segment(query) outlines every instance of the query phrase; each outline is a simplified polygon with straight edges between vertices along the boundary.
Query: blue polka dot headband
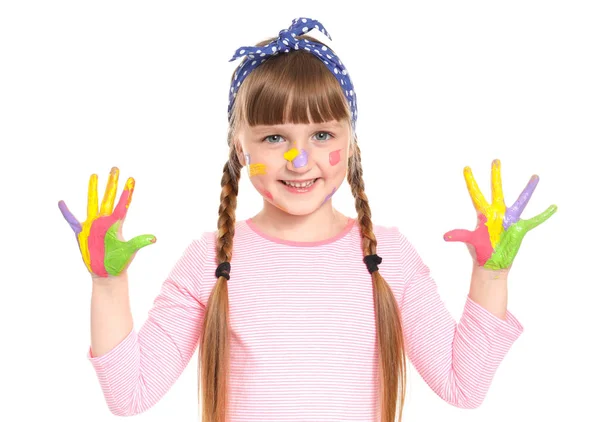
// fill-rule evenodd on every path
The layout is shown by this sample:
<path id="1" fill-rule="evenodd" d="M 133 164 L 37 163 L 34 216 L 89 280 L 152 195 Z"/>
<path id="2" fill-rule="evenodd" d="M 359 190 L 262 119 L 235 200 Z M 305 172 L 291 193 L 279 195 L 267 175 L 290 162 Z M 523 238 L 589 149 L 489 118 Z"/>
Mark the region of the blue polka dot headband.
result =
<path id="1" fill-rule="evenodd" d="M 331 40 L 332 38 L 319 21 L 308 18 L 295 18 L 289 28 L 281 30 L 277 39 L 263 47 L 247 46 L 240 47 L 229 61 L 233 61 L 246 55 L 248 59 L 243 61 L 235 72 L 231 86 L 229 96 L 228 115 L 230 115 L 237 92 L 244 79 L 257 67 L 272 56 L 277 56 L 280 52 L 288 53 L 292 48 L 296 50 L 303 49 L 310 52 L 323 62 L 336 78 L 342 87 L 351 110 L 353 128 L 355 128 L 357 113 L 356 94 L 350 77 L 345 67 L 340 60 L 327 46 L 304 39 L 298 40 L 295 35 L 306 33 L 313 29 L 317 29 L 323 33 Z"/>

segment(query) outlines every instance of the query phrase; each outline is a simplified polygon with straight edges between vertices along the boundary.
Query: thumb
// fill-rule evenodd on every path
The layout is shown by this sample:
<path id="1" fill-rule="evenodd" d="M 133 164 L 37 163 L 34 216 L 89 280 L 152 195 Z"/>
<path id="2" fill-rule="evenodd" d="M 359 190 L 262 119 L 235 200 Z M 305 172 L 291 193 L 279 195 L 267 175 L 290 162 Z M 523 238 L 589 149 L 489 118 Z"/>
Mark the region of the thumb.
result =
<path id="1" fill-rule="evenodd" d="M 126 242 L 126 247 L 132 254 L 136 252 L 142 248 L 156 242 L 156 236 L 148 234 L 143 234 L 145 235 L 140 235 L 133 238 Z"/>
<path id="2" fill-rule="evenodd" d="M 122 241 L 117 238 L 117 222 L 108 229 L 105 239 L 106 246 L 104 263 L 107 271 L 110 275 L 118 275 L 125 270 L 132 260 L 136 252 L 140 249 L 150 244 L 155 243 L 156 239 L 154 235 L 140 235 L 126 242 Z"/>
<path id="3" fill-rule="evenodd" d="M 473 235 L 473 231 L 468 230 L 464 229 L 455 229 L 444 234 L 444 240 L 450 242 L 463 242 L 468 244 L 472 244 Z"/>

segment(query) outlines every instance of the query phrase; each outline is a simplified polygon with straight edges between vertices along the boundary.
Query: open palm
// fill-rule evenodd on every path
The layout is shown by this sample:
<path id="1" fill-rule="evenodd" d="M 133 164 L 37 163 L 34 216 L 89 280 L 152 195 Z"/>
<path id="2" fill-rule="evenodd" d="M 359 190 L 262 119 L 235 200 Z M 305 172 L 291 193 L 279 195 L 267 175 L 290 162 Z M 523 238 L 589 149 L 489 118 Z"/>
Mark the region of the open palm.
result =
<path id="1" fill-rule="evenodd" d="M 122 237 L 122 225 L 132 198 L 135 182 L 132 177 L 127 180 L 117 206 L 113 209 L 118 183 L 119 170 L 115 166 L 111 170 L 104 196 L 100 208 L 98 207 L 97 174 L 90 175 L 88 190 L 87 217 L 86 222 L 80 223 L 69 210 L 63 200 L 59 201 L 58 206 L 63 216 L 75 233 L 84 263 L 91 274 L 98 277 L 117 276 L 125 270 L 138 250 L 150 244 L 155 243 L 156 239 L 153 235 L 142 235 L 135 237 L 128 241 L 124 241 Z"/>
<path id="2" fill-rule="evenodd" d="M 487 202 L 477 184 L 469 167 L 465 167 L 463 172 L 469 193 L 477 213 L 478 223 L 475 230 L 458 229 L 447 232 L 444 236 L 445 241 L 465 242 L 479 266 L 496 270 L 510 268 L 522 243 L 524 236 L 531 230 L 545 221 L 556 212 L 558 206 L 552 205 L 543 212 L 533 218 L 526 220 L 521 219 L 520 217 L 539 181 L 539 177 L 534 175 L 513 205 L 507 209 L 505 204 L 501 181 L 500 160 L 494 160 L 492 164 L 492 203 Z"/>

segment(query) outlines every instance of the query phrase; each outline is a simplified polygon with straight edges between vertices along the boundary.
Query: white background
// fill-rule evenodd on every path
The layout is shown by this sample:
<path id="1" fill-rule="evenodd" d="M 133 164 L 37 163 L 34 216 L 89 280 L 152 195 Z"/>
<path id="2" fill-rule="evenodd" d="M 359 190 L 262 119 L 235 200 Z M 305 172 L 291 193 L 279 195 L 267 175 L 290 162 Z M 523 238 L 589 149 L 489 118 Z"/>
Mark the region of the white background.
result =
<path id="1" fill-rule="evenodd" d="M 236 49 L 275 35 L 299 15 L 319 19 L 334 39 L 329 43 L 347 67 L 355 85 L 359 109 L 358 130 L 363 156 L 366 187 L 376 224 L 396 225 L 412 240 L 431 269 L 447 307 L 458 321 L 469 289 L 471 260 L 464 245 L 444 243 L 442 233 L 455 228 L 474 228 L 475 216 L 461 173 L 469 164 L 488 199 L 491 160 L 501 158 L 507 206 L 511 205 L 534 172 L 541 181 L 522 217 L 529 218 L 557 203 L 559 212 L 526 236 L 509 278 L 509 308 L 526 328 L 500 366 L 484 404 L 476 410 L 456 409 L 436 396 L 411 366 L 405 421 L 464 421 L 599 420 L 598 273 L 598 190 L 597 149 L 600 133 L 600 13 L 597 2 L 517 1 L 413 1 L 391 6 L 381 0 L 355 4 L 304 0 L 300 2 L 201 2 L 82 1 L 5 1 L 0 8 L 0 172 L 2 204 L 1 383 L 0 421 L 60 420 L 116 421 L 106 406 L 95 372 L 87 359 L 91 284 L 71 231 L 56 205 L 63 198 L 78 218 L 85 220 L 88 176 L 97 172 L 101 196 L 111 165 L 121 168 L 120 190 L 128 176 L 136 177 L 136 190 L 124 232 L 126 239 L 145 232 L 157 235 L 158 242 L 141 251 L 130 268 L 131 302 L 136 328 L 140 328 L 168 272 L 192 237 L 216 228 L 222 166 L 226 158 L 226 112 L 230 76 L 239 62 L 228 62 Z M 136 421 L 196 421 L 197 354 L 181 377 L 157 406 L 136 417 Z M 240 189 L 238 219 L 249 218 L 260 209 L 261 200 L 244 175 Z M 334 196 L 334 204 L 346 214 L 356 215 L 347 185 Z"/>

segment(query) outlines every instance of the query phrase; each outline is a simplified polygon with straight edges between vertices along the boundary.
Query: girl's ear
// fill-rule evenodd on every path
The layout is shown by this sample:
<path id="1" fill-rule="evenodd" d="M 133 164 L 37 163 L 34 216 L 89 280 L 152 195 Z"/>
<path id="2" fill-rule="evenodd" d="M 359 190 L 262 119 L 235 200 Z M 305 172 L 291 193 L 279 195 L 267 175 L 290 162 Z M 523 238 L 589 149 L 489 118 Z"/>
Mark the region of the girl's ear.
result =
<path id="1" fill-rule="evenodd" d="M 238 160 L 242 166 L 242 167 L 247 165 L 243 151 L 241 143 L 238 139 L 234 139 L 234 146 Z"/>
<path id="2" fill-rule="evenodd" d="M 349 129 L 350 133 L 349 143 L 350 143 L 349 147 L 349 151 L 348 158 L 352 157 L 353 156 L 355 152 L 355 148 L 357 144 L 357 137 L 353 130 L 351 128 Z"/>
<path id="3" fill-rule="evenodd" d="M 349 149 L 349 153 L 348 158 L 352 157 L 353 156 L 355 152 L 355 148 L 357 144 L 356 141 L 357 141 L 355 137 L 353 138 L 351 138 L 350 143 Z"/>

